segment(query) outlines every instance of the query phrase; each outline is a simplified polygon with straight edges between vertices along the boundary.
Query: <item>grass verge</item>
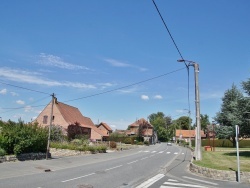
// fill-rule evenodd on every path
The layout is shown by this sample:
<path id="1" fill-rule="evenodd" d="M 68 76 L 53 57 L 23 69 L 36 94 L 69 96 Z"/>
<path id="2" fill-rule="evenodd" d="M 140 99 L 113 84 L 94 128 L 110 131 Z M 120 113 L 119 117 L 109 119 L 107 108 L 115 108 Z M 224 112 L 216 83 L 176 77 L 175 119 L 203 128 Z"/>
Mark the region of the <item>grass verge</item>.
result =
<path id="1" fill-rule="evenodd" d="M 194 161 L 194 164 L 204 167 L 211 168 L 219 170 L 228 170 L 237 171 L 237 156 L 236 149 L 234 148 L 215 148 L 215 151 L 202 151 L 202 160 L 200 161 Z M 239 151 L 240 156 L 240 169 L 241 171 L 250 172 L 250 148 L 244 148 Z"/>

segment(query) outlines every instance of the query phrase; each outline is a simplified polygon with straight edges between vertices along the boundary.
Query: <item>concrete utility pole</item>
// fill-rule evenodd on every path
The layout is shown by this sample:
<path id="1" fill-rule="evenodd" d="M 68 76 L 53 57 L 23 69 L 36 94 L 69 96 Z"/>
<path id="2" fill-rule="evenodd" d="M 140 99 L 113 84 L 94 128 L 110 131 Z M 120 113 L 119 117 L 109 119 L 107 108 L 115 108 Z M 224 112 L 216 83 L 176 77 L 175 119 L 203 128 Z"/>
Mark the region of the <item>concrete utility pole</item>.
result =
<path id="1" fill-rule="evenodd" d="M 176 60 L 179 62 L 184 62 L 188 70 L 190 66 L 193 66 L 194 68 L 195 87 L 195 99 L 196 117 L 196 137 L 195 154 L 195 159 L 198 160 L 202 160 L 201 149 L 201 136 L 200 131 L 201 133 L 200 115 L 200 104 L 199 87 L 198 77 L 199 69 L 199 65 L 196 63 L 192 61 L 181 59 L 183 60 Z M 188 64 L 185 63 L 188 62 Z"/>
<path id="2" fill-rule="evenodd" d="M 46 160 L 48 160 L 48 157 L 50 149 L 50 143 L 51 129 L 53 118 L 53 109 L 55 96 L 53 92 L 52 96 L 51 105 L 51 111 L 50 122 L 49 129 L 48 138 L 47 147 L 46 156 Z"/>

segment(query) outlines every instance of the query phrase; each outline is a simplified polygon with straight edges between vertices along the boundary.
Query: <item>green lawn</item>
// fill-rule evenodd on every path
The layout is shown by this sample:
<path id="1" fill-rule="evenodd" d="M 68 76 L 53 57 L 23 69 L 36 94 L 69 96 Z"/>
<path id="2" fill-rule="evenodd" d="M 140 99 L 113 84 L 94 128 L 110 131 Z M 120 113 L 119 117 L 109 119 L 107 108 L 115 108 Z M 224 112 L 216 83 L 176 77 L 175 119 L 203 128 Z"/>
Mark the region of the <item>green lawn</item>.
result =
<path id="1" fill-rule="evenodd" d="M 215 151 L 202 151 L 202 160 L 200 161 L 194 161 L 194 164 L 196 164 L 200 166 L 211 168 L 221 170 L 230 170 L 237 171 L 237 158 L 236 149 L 234 148 L 215 148 Z M 239 151 L 240 157 L 240 170 L 243 171 L 250 172 L 250 148 L 240 148 L 240 153 Z"/>

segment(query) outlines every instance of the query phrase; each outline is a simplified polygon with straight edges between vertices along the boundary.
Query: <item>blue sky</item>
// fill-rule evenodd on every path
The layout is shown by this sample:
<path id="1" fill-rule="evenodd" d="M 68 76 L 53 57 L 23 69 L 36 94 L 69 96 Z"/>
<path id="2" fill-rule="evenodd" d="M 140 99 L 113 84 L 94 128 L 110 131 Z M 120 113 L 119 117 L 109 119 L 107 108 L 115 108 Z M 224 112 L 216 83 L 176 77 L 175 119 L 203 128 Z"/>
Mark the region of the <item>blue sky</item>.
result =
<path id="1" fill-rule="evenodd" d="M 61 0 L 47 1 L 19 1 L 2 1 L 0 8 L 0 116 L 4 121 L 9 119 L 16 121 L 20 118 L 26 121 L 33 120 L 51 100 L 50 94 L 54 93 L 59 101 L 79 108 L 83 115 L 91 118 L 94 123 L 106 122 L 114 129 L 125 129 L 138 118 L 147 118 L 150 114 L 160 112 L 170 116 L 174 119 L 187 114 L 188 105 L 187 92 L 188 88 L 187 73 L 184 64 L 176 62 L 180 57 L 151 0 L 97 0 L 69 1 Z M 250 18 L 249 13 L 250 1 L 246 0 L 237 1 L 231 0 L 212 0 L 208 1 L 182 0 L 169 1 L 163 0 L 155 0 L 158 7 L 184 59 L 197 62 L 200 67 L 199 80 L 201 104 L 201 114 L 208 114 L 211 120 L 220 109 L 221 99 L 225 91 L 235 84 L 240 88 L 240 83 L 247 80 L 250 76 Z M 191 114 L 194 124 L 195 104 L 193 68 L 190 66 L 190 94 Z"/>

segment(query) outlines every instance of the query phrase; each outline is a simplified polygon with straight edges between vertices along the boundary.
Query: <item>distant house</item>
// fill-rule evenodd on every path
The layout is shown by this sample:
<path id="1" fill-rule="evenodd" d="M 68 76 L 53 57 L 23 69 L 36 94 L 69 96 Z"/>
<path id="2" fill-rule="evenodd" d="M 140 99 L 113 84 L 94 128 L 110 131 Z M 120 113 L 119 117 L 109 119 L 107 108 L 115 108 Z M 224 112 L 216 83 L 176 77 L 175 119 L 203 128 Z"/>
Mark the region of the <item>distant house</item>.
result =
<path id="1" fill-rule="evenodd" d="M 57 98 L 55 98 L 53 108 L 52 124 L 62 126 L 65 135 L 67 130 L 68 126 L 69 125 L 77 123 L 81 124 L 79 125 L 86 129 L 84 129 L 85 134 L 88 134 L 89 138 L 94 141 L 100 141 L 104 139 L 102 138 L 107 136 L 107 131 L 105 131 L 96 127 L 90 118 L 86 117 L 82 115 L 78 108 L 62 103 L 58 101 L 57 102 Z M 34 122 L 38 122 L 41 126 L 47 126 L 51 123 L 50 122 L 52 103 L 50 102 L 43 110 L 34 121 Z"/>
<path id="2" fill-rule="evenodd" d="M 104 133 L 103 138 L 103 139 L 105 142 L 113 131 L 107 123 L 101 122 L 98 126 L 97 124 L 97 128 L 103 132 Z"/>
<path id="3" fill-rule="evenodd" d="M 175 140 L 185 140 L 187 143 L 189 140 L 189 138 L 192 140 L 196 139 L 195 138 L 196 133 L 195 130 L 183 130 L 177 129 L 175 135 Z M 200 131 L 201 139 L 205 139 L 206 137 L 206 133 L 205 135 L 204 131 Z"/>
<path id="4" fill-rule="evenodd" d="M 149 141 L 149 143 L 153 143 L 157 142 L 157 135 L 155 131 L 154 132 L 154 127 L 147 121 L 143 118 L 141 118 L 128 126 L 128 131 L 127 129 L 126 134 L 130 136 L 133 135 L 137 135 L 143 137 L 144 141 Z"/>

